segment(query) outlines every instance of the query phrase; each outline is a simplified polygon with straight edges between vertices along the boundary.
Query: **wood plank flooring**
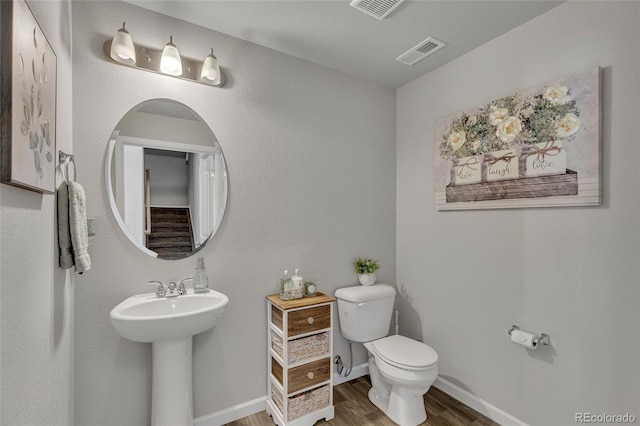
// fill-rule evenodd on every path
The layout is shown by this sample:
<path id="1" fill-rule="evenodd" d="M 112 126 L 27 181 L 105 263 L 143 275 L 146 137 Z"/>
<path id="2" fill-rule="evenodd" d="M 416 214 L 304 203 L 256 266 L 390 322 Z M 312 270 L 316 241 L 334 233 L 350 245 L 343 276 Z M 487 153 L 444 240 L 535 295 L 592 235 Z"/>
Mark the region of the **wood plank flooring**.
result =
<path id="1" fill-rule="evenodd" d="M 369 401 L 367 394 L 371 386 L 369 376 L 364 376 L 334 387 L 334 396 L 335 418 L 328 422 L 323 420 L 316 422 L 315 426 L 398 426 Z M 500 426 L 488 418 L 435 388 L 431 387 L 424 398 L 427 415 L 427 420 L 419 426 Z M 228 424 L 226 426 L 270 426 L 274 425 L 270 416 L 264 411 Z"/>

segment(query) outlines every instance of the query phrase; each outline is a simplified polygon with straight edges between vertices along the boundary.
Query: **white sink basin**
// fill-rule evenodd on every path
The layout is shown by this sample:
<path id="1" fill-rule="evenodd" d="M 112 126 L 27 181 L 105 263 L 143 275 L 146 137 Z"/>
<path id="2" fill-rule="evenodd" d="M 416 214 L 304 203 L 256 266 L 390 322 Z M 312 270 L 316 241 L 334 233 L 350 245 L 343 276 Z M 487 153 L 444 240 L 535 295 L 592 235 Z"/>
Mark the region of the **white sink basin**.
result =
<path id="1" fill-rule="evenodd" d="M 197 334 L 212 328 L 215 324 L 217 319 L 222 315 L 229 300 L 227 296 L 219 292 L 211 290 L 207 293 L 190 293 L 181 296 L 168 298 L 157 298 L 153 293 L 132 296 L 117 305 L 110 313 L 111 321 L 118 334 L 126 339 L 138 342 L 152 342 L 160 340 L 168 340 L 183 339 Z"/>
<path id="2" fill-rule="evenodd" d="M 157 298 L 154 293 L 132 296 L 117 305 L 110 313 L 112 325 L 120 336 L 136 342 L 150 342 L 152 346 L 152 379 L 151 424 L 155 426 L 193 426 L 192 372 L 192 346 L 193 336 L 214 327 L 229 301 L 228 297 L 220 292 L 211 290 L 207 293 L 194 294 L 190 290 L 189 294 L 168 298 Z"/>

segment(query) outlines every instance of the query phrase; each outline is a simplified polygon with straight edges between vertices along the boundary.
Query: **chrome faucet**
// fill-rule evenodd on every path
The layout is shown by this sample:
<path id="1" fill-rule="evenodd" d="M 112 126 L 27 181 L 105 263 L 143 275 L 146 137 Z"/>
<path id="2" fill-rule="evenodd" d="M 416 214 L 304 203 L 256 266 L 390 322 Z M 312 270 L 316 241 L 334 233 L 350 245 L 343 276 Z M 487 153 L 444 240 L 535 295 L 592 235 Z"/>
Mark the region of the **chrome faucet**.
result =
<path id="1" fill-rule="evenodd" d="M 176 282 L 171 282 L 166 288 L 161 281 L 149 281 L 149 284 L 157 284 L 158 286 L 155 294 L 157 298 L 168 298 L 175 297 L 187 294 L 187 290 L 184 283 L 192 279 L 191 277 L 181 280 L 178 285 Z"/>
<path id="2" fill-rule="evenodd" d="M 180 295 L 177 284 L 175 282 L 171 282 L 168 286 L 168 287 L 165 293 L 165 297 L 169 298 L 174 297 L 176 297 Z"/>

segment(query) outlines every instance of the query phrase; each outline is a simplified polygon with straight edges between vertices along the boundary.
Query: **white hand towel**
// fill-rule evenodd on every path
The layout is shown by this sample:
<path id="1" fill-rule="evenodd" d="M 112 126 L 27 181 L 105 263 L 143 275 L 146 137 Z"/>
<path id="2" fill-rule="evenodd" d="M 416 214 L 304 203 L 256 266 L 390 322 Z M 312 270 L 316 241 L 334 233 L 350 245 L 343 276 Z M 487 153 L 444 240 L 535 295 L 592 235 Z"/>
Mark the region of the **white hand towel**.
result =
<path id="1" fill-rule="evenodd" d="M 57 192 L 57 211 L 58 233 L 59 257 L 59 261 L 61 269 L 67 269 L 73 266 L 74 262 L 71 247 L 71 238 L 69 226 L 69 206 L 68 187 L 66 182 L 62 182 Z"/>
<path id="2" fill-rule="evenodd" d="M 72 181 L 68 183 L 69 193 L 69 207 L 70 229 L 72 246 L 76 269 L 78 273 L 82 273 L 91 269 L 91 262 L 88 250 L 88 238 L 86 214 L 86 199 L 83 187 L 77 182 Z"/>

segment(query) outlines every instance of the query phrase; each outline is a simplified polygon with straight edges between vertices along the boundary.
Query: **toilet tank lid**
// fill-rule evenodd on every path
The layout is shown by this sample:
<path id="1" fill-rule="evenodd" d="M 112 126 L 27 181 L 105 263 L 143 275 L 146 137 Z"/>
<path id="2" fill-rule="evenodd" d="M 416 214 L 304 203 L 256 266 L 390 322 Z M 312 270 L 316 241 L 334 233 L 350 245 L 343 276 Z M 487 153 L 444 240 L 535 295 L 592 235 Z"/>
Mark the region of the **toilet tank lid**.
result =
<path id="1" fill-rule="evenodd" d="M 336 290 L 335 297 L 342 300 L 358 303 L 362 302 L 375 300 L 390 297 L 394 297 L 396 293 L 395 289 L 389 285 L 380 283 L 368 286 L 361 285 L 342 288 Z"/>

